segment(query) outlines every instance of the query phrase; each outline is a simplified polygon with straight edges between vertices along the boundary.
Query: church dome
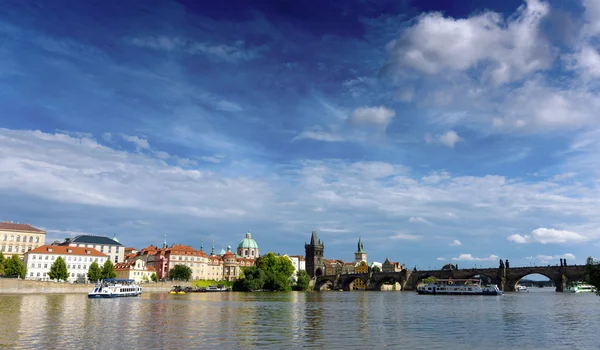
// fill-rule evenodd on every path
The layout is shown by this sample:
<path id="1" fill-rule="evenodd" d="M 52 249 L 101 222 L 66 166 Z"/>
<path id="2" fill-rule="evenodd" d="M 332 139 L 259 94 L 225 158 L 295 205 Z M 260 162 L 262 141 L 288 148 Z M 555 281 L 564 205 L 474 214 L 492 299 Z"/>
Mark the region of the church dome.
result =
<path id="1" fill-rule="evenodd" d="M 246 233 L 246 237 L 239 243 L 238 248 L 247 249 L 245 248 L 254 249 L 258 249 L 258 246 L 255 240 L 251 238 L 251 234 L 252 233 L 248 232 Z"/>

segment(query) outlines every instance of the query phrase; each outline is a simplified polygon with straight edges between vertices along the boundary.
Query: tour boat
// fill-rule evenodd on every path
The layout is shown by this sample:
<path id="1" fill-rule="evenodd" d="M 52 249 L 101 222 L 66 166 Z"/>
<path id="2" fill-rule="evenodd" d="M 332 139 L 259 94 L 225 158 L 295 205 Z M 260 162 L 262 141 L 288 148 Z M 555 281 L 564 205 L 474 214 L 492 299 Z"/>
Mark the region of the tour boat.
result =
<path id="1" fill-rule="evenodd" d="M 142 294 L 142 287 L 137 284 L 135 280 L 131 279 L 118 279 L 112 278 L 110 279 L 105 279 L 101 281 L 97 284 L 92 291 L 88 293 L 88 298 L 105 298 L 126 297 L 130 297 L 137 296 Z"/>
<path id="2" fill-rule="evenodd" d="M 205 290 L 204 288 L 204 292 L 224 292 L 229 290 L 229 289 L 225 287 L 220 285 L 221 286 L 216 286 L 212 285 L 214 286 L 208 286 Z"/>
<path id="3" fill-rule="evenodd" d="M 593 286 L 585 283 L 579 282 L 575 282 L 577 283 L 572 283 L 568 285 L 564 292 L 571 293 L 581 293 L 592 292 L 596 292 L 596 288 Z"/>
<path id="4" fill-rule="evenodd" d="M 527 287 L 525 286 L 517 285 L 516 287 L 516 291 L 520 292 L 524 292 L 527 291 Z"/>
<path id="5" fill-rule="evenodd" d="M 482 285 L 480 279 L 439 279 L 426 284 L 422 284 L 417 287 L 418 294 L 447 295 L 501 295 L 504 293 L 495 285 Z"/>

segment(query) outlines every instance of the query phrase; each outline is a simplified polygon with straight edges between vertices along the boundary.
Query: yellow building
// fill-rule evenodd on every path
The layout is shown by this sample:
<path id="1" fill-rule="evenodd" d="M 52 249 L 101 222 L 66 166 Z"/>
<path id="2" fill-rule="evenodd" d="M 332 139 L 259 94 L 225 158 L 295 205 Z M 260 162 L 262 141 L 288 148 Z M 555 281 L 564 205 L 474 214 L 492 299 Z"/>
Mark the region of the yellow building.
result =
<path id="1" fill-rule="evenodd" d="M 45 244 L 46 232 L 27 224 L 12 223 L 12 222 L 7 221 L 0 223 L 0 250 L 6 258 L 10 258 L 13 255 L 18 255 L 22 260 L 24 254 L 29 251 Z"/>
<path id="2" fill-rule="evenodd" d="M 147 266 L 145 261 L 142 259 L 136 259 L 134 260 L 115 264 L 115 268 L 116 278 L 132 279 L 139 283 L 140 282 L 147 282 L 151 281 L 151 276 L 156 272 L 155 268 L 151 266 Z"/>
<path id="3" fill-rule="evenodd" d="M 364 274 L 369 273 L 369 266 L 366 261 L 361 261 L 356 263 L 355 268 L 355 273 L 359 273 L 361 274 L 366 273 Z M 354 281 L 354 289 L 361 290 L 365 290 L 366 288 L 366 284 L 360 279 L 358 279 Z"/>

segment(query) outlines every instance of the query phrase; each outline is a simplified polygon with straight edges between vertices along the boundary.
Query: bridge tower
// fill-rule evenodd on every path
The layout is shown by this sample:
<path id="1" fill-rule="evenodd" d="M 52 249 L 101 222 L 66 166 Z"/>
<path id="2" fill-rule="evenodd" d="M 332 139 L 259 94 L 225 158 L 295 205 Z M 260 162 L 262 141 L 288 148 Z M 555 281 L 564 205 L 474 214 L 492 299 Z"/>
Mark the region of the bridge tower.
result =
<path id="1" fill-rule="evenodd" d="M 318 240 L 317 233 L 313 229 L 310 244 L 305 244 L 305 252 L 306 270 L 311 278 L 320 276 L 325 274 L 325 267 L 323 253 L 324 255 L 324 245 L 319 238 Z"/>
<path id="2" fill-rule="evenodd" d="M 358 247 L 358 248 L 356 252 L 355 253 L 355 262 L 358 263 L 362 261 L 367 262 L 367 254 L 364 250 L 364 246 L 363 245 L 362 240 L 359 236 Z"/>

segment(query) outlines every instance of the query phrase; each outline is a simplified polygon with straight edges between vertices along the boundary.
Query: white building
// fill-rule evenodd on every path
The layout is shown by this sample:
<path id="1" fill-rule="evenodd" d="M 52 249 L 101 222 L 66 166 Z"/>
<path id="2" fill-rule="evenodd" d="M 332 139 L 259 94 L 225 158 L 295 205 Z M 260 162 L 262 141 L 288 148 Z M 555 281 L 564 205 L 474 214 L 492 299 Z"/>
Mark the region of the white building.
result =
<path id="1" fill-rule="evenodd" d="M 35 280 L 49 280 L 48 273 L 52 265 L 58 257 L 62 257 L 66 263 L 69 276 L 68 281 L 82 283 L 87 281 L 87 274 L 90 264 L 95 261 L 101 268 L 108 258 L 107 255 L 91 248 L 64 246 L 45 245 L 34 249 L 24 254 L 24 261 L 27 267 L 27 275 L 26 279 Z"/>
<path id="2" fill-rule="evenodd" d="M 286 256 L 291 260 L 292 264 L 294 267 L 294 271 L 292 277 L 296 281 L 297 271 L 303 270 L 306 270 L 305 257 L 303 256 L 288 256 L 286 253 L 285 257 Z"/>
<path id="3" fill-rule="evenodd" d="M 113 263 L 124 262 L 125 248 L 119 241 L 115 235 L 112 239 L 106 236 L 90 235 L 79 235 L 72 238 L 68 238 L 63 242 L 59 244 L 62 246 L 83 247 L 96 249 L 102 253 L 107 254 Z"/>

